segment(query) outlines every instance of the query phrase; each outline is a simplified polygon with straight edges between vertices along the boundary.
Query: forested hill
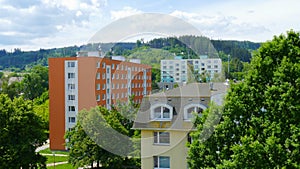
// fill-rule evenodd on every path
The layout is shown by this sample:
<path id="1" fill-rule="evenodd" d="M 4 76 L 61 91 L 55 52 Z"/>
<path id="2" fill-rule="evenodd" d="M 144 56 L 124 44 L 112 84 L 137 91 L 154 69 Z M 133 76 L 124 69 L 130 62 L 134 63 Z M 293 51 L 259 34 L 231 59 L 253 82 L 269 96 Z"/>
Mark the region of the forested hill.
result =
<path id="1" fill-rule="evenodd" d="M 35 51 L 23 51 L 20 49 L 16 49 L 11 52 L 4 50 L 0 50 L 0 70 L 10 68 L 8 69 L 22 70 L 26 68 L 26 66 L 30 66 L 38 64 L 42 65 L 47 66 L 49 57 L 72 57 L 76 56 L 76 52 L 83 50 L 98 50 L 100 46 L 103 51 L 111 51 L 107 54 L 112 55 L 137 56 L 135 55 L 131 55 L 135 52 L 139 52 L 139 50 L 143 50 L 146 48 L 152 48 L 165 50 L 174 55 L 181 55 L 185 58 L 198 58 L 199 55 L 208 55 L 212 57 L 219 56 L 222 60 L 226 61 L 228 54 L 232 58 L 237 58 L 242 61 L 249 62 L 251 58 L 251 52 L 259 48 L 261 43 L 257 43 L 246 41 L 236 41 L 210 40 L 205 37 L 183 36 L 178 38 L 162 38 L 154 39 L 150 41 L 145 43 L 141 40 L 139 40 L 135 43 L 119 43 L 115 44 L 111 43 L 105 44 L 91 44 L 79 46 L 75 46 L 59 48 L 47 49 L 42 49 Z M 155 51 L 156 53 L 159 51 Z"/>

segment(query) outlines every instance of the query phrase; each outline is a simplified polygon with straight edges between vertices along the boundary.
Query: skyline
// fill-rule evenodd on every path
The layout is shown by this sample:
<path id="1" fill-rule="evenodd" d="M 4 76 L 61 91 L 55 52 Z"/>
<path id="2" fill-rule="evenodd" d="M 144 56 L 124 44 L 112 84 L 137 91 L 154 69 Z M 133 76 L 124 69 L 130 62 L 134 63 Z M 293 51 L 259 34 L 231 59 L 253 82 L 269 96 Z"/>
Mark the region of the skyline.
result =
<path id="1" fill-rule="evenodd" d="M 144 0 L 138 1 L 126 0 L 122 1 L 112 0 L 52 0 L 26 0 L 17 2 L 13 2 L 6 0 L 0 0 L 0 8 L 1 12 L 0 17 L 0 49 L 5 49 L 9 51 L 15 48 L 20 48 L 23 50 L 34 50 L 69 46 L 86 44 L 93 35 L 100 30 L 111 23 L 121 18 L 135 14 L 148 13 L 156 13 L 167 14 L 177 17 L 194 26 L 205 36 L 213 39 L 230 40 L 247 40 L 255 42 L 262 42 L 272 39 L 274 35 L 279 35 L 291 29 L 298 31 L 300 30 L 300 24 L 296 17 L 300 15 L 300 11 L 297 9 L 300 5 L 300 1 L 292 0 L 283 1 L 279 0 L 267 0 L 262 2 L 257 0 L 251 1 L 243 1 L 231 0 L 227 1 L 215 0 L 207 2 L 203 0 L 198 1 L 194 0 L 185 2 L 179 1 L 164 0 L 157 2 L 151 2 Z"/>

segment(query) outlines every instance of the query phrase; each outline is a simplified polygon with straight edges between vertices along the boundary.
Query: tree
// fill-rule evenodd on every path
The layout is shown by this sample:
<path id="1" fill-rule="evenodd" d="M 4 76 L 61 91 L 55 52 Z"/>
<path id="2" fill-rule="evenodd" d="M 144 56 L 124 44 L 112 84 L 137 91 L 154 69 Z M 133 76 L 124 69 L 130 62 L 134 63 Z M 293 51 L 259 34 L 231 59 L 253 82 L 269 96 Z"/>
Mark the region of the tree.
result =
<path id="1" fill-rule="evenodd" d="M 7 81 L 4 81 L 2 85 L 2 89 L 1 93 L 6 94 L 11 98 L 9 99 L 12 99 L 16 97 L 20 97 L 18 96 L 20 95 L 22 91 L 22 87 L 21 83 L 16 81 L 11 83 L 10 85 Z"/>
<path id="2" fill-rule="evenodd" d="M 46 168 L 45 164 L 46 158 L 35 152 L 36 148 L 46 142 L 47 137 L 44 131 L 43 127 L 43 123 L 39 117 L 35 115 L 32 109 L 32 101 L 25 101 L 22 97 L 12 100 L 6 95 L 0 93 L 0 168 L 21 168 L 25 169 L 30 168 L 37 168 L 38 166 L 41 168 Z"/>
<path id="3" fill-rule="evenodd" d="M 34 103 L 33 109 L 36 114 L 37 115 L 42 119 L 44 126 L 45 124 L 44 129 L 46 129 L 47 133 L 49 132 L 49 95 L 48 91 L 46 91 L 39 97 L 35 99 L 34 99 L 33 103 Z"/>
<path id="4" fill-rule="evenodd" d="M 102 168 L 108 168 L 113 169 L 133 167 L 134 168 L 141 164 L 136 159 L 127 157 L 123 157 L 115 154 L 113 154 L 117 152 L 109 151 L 109 148 L 116 150 L 119 152 L 126 152 L 128 147 L 133 150 L 133 144 L 130 139 L 128 144 L 124 143 L 122 137 L 117 137 L 121 135 L 126 136 L 132 136 L 136 133 L 130 131 L 133 123 L 131 118 L 134 118 L 133 111 L 130 111 L 131 115 L 127 115 L 128 119 L 125 119 L 121 114 L 129 111 L 132 110 L 133 102 L 129 102 L 129 104 L 125 106 L 117 105 L 117 108 L 114 108 L 110 111 L 102 107 L 96 107 L 89 110 L 82 110 L 78 115 L 78 121 L 76 125 L 72 131 L 66 133 L 66 137 L 70 141 L 66 144 L 70 149 L 70 157 L 69 161 L 77 167 L 87 165 L 92 165 L 95 161 L 98 165 L 97 169 L 101 163 Z M 110 128 L 111 128 L 121 134 L 117 136 L 114 136 Z M 109 147 L 105 147 L 105 144 L 111 146 Z M 121 146 L 125 144 L 127 146 Z M 120 112 L 116 110 L 120 110 Z"/>
<path id="5" fill-rule="evenodd" d="M 192 169 L 197 168 L 300 168 L 300 146 L 299 142 L 300 138 L 300 99 L 300 34 L 290 30 L 286 35 L 275 36 L 273 40 L 263 44 L 255 55 L 251 63 L 252 68 L 249 72 L 244 81 L 236 84 L 232 84 L 225 101 L 221 122 L 219 124 L 210 126 L 215 129 L 213 135 L 206 141 L 197 140 L 200 135 L 201 130 L 204 128 L 205 114 L 203 119 L 198 122 L 197 131 L 194 135 L 195 140 L 190 147 L 188 163 Z"/>
<path id="6" fill-rule="evenodd" d="M 29 74 L 25 74 L 24 78 L 22 81 L 24 96 L 24 98 L 32 100 L 35 98 L 39 97 L 44 92 L 48 90 L 48 69 L 45 67 L 39 65 L 34 67 L 33 67 Z"/>

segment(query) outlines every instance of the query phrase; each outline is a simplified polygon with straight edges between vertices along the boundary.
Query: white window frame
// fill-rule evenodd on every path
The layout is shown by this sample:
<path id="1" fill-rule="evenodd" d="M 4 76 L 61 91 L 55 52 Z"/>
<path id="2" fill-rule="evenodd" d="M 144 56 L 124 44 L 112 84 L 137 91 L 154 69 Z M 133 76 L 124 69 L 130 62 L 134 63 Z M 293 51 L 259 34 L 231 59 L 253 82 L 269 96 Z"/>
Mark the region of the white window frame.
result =
<path id="1" fill-rule="evenodd" d="M 101 100 L 99 93 L 96 97 L 96 101 L 100 101 L 100 98 Z"/>
<path id="2" fill-rule="evenodd" d="M 154 169 L 170 169 L 171 168 L 170 157 L 168 156 L 153 156 L 153 161 Z M 168 158 L 169 163 L 169 167 L 167 168 L 162 168 L 160 165 L 160 158 Z M 155 160 L 157 157 L 157 166 L 155 166 Z"/>
<path id="3" fill-rule="evenodd" d="M 154 131 L 153 134 L 153 139 L 154 137 L 153 142 L 154 144 L 163 145 L 170 145 L 170 132 L 156 131 Z M 164 134 L 167 133 L 168 135 L 168 142 L 161 142 L 161 137 L 163 136 L 160 136 Z"/>
<path id="4" fill-rule="evenodd" d="M 75 62 L 74 61 L 70 61 L 68 62 L 67 63 L 69 68 L 74 67 L 75 67 Z"/>
<path id="5" fill-rule="evenodd" d="M 68 75 L 68 79 L 72 79 L 75 78 L 75 73 L 71 72 L 69 72 Z"/>
<path id="6" fill-rule="evenodd" d="M 201 104 L 196 103 L 192 103 L 187 105 L 184 107 L 184 120 L 187 121 L 191 121 L 192 118 L 189 118 L 188 115 L 188 109 L 193 108 L 191 107 L 195 107 L 194 111 L 196 108 L 197 107 L 198 107 L 202 109 L 204 111 L 207 107 Z"/>
<path id="7" fill-rule="evenodd" d="M 72 101 L 76 99 L 75 95 L 68 95 L 68 100 L 71 101 Z"/>
<path id="8" fill-rule="evenodd" d="M 74 90 L 75 88 L 75 84 L 73 83 L 69 83 L 68 86 L 68 90 Z"/>
<path id="9" fill-rule="evenodd" d="M 74 106 L 68 106 L 69 113 L 70 112 L 75 112 L 76 111 L 76 107 Z M 71 109 L 75 108 L 74 109 L 74 110 Z"/>
<path id="10" fill-rule="evenodd" d="M 76 117 L 69 117 L 68 119 L 69 123 L 76 123 Z M 73 120 L 74 120 L 74 121 L 73 122 Z"/>
<path id="11" fill-rule="evenodd" d="M 99 83 L 97 83 L 96 86 L 96 90 L 100 90 L 101 88 Z"/>
<path id="12" fill-rule="evenodd" d="M 152 105 L 151 108 L 151 119 L 154 121 L 171 121 L 173 117 L 173 107 L 167 104 L 154 104 L 156 105 Z M 170 113 L 169 118 L 163 118 L 163 109 L 164 107 L 168 108 L 170 111 Z M 155 118 L 155 109 L 157 108 L 160 107 L 161 109 L 160 114 L 161 112 L 161 117 L 159 118 Z"/>

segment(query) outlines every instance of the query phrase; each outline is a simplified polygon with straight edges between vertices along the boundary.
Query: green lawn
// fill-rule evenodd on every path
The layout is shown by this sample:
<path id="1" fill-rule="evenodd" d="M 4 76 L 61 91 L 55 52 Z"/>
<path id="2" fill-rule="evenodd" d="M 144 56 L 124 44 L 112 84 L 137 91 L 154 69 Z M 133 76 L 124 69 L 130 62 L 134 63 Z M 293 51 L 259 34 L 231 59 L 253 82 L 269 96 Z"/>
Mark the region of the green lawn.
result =
<path id="1" fill-rule="evenodd" d="M 70 164 L 63 164 L 55 166 L 55 169 L 77 169 Z M 47 169 L 54 169 L 54 166 L 50 166 L 52 167 L 47 167 Z"/>
<path id="2" fill-rule="evenodd" d="M 48 154 L 52 154 L 53 150 L 52 152 L 48 147 L 47 149 L 39 151 L 39 153 Z M 69 155 L 69 152 L 67 151 L 55 151 L 55 154 L 62 154 Z"/>
<path id="3" fill-rule="evenodd" d="M 54 163 L 54 159 L 55 161 L 56 162 L 61 162 L 68 161 L 68 156 L 55 156 L 55 159 L 54 156 L 44 156 L 47 157 L 47 161 L 46 164 L 53 163 Z"/>

